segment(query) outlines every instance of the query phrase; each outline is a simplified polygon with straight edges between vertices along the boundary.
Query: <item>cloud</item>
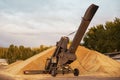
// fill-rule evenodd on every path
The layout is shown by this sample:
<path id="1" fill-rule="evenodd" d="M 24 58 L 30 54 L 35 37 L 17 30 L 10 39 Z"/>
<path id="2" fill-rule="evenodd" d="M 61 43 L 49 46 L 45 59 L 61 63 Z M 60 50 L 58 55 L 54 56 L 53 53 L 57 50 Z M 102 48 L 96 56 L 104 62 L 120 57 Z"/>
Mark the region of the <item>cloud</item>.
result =
<path id="1" fill-rule="evenodd" d="M 23 45 L 29 47 L 27 46 L 37 47 L 35 46 L 40 47 L 38 46 L 42 44 L 47 45 L 56 45 L 56 42 L 59 41 L 60 37 L 65 34 L 63 33 L 64 34 L 58 33 L 50 33 L 52 32 L 48 33 L 50 32 L 38 33 L 40 34 L 36 33 L 28 33 L 30 34 L 26 33 L 4 33 L 0 32 L 0 36 L 1 38 L 0 42 L 0 46 L 6 47 L 7 45 L 7 47 L 11 44 L 19 45 Z"/>
<path id="2" fill-rule="evenodd" d="M 102 24 L 108 20 L 112 20 L 115 16 L 119 16 L 120 12 L 120 9 L 118 3 L 120 2 L 109 0 L 110 1 L 98 0 L 91 0 L 93 1 L 85 0 L 74 0 L 76 1 L 70 0 L 52 0 L 54 1 L 48 0 L 18 0 L 1 0 L 0 3 L 0 36 L 1 40 L 0 41 L 0 45 L 7 46 L 12 43 L 19 45 L 22 44 L 28 46 L 37 46 L 41 44 L 46 44 L 50 45 L 56 43 L 57 40 L 62 36 L 69 34 L 69 33 L 74 31 L 77 30 L 78 27 L 85 12 L 85 11 L 90 4 L 95 3 L 99 5 L 100 7 L 92 21 L 90 25 L 91 26 L 99 24 Z M 109 4 L 107 3 L 110 2 Z M 107 8 L 109 7 L 110 9 Z"/>
<path id="3" fill-rule="evenodd" d="M 71 26 L 75 27 L 74 24 L 72 24 L 74 20 L 74 18 L 72 19 L 69 18 L 70 14 L 69 17 L 67 14 L 69 12 L 66 12 L 66 13 L 67 16 L 63 16 L 62 13 L 63 12 L 59 12 L 55 14 L 48 13 L 48 15 L 42 15 L 42 16 L 35 13 L 31 13 L 33 14 L 29 13 L 21 12 L 11 13 L 1 12 L 0 15 L 0 20 L 1 22 L 0 27 L 1 27 L 0 29 L 7 31 L 8 30 L 8 32 L 28 32 L 26 31 L 30 32 L 34 31 L 39 32 L 56 32 L 56 28 L 58 32 L 64 31 L 65 30 L 61 27 L 68 28 L 66 31 L 70 29 L 70 30 L 74 28 L 71 28 Z M 69 29 L 68 27 L 69 25 Z M 9 30 L 7 29 L 9 28 Z"/>

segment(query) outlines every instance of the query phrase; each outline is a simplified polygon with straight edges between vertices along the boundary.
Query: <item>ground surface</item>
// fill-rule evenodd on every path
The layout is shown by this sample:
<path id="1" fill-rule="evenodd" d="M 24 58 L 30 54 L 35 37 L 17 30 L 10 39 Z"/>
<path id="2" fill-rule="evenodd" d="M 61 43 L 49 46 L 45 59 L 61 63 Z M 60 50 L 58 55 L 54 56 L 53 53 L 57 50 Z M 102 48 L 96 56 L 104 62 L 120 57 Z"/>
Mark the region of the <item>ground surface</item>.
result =
<path id="1" fill-rule="evenodd" d="M 13 77 L 2 74 L 0 74 L 0 80 L 15 80 Z"/>
<path id="2" fill-rule="evenodd" d="M 18 76 L 11 76 L 3 74 L 0 74 L 0 80 L 120 80 L 120 77 L 102 77 L 88 76 L 81 76 L 75 77 L 71 75 L 59 75 L 55 77 L 51 77 L 50 75 L 28 75 L 24 76 L 26 75 L 22 76 L 18 75 L 20 76 L 16 75 Z"/>
<path id="3" fill-rule="evenodd" d="M 100 78 L 102 77 L 97 77 L 85 76 L 80 76 L 78 77 L 71 77 L 67 78 L 69 77 L 66 77 L 62 78 L 64 77 L 60 78 L 59 77 L 53 78 L 49 78 L 49 80 L 120 80 L 120 78 L 118 77 L 110 77 L 112 78 L 108 77 L 104 77 Z M 42 80 L 48 80 L 48 78 L 44 79 Z"/>

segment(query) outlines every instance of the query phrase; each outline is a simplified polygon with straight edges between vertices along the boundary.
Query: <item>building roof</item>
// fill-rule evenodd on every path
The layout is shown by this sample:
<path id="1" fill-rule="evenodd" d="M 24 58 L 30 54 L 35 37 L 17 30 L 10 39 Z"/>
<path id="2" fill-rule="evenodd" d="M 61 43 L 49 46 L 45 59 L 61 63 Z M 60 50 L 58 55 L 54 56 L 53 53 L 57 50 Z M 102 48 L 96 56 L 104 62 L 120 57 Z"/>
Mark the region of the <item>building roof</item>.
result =
<path id="1" fill-rule="evenodd" d="M 111 58 L 116 59 L 120 59 L 120 54 L 116 55 Z"/>

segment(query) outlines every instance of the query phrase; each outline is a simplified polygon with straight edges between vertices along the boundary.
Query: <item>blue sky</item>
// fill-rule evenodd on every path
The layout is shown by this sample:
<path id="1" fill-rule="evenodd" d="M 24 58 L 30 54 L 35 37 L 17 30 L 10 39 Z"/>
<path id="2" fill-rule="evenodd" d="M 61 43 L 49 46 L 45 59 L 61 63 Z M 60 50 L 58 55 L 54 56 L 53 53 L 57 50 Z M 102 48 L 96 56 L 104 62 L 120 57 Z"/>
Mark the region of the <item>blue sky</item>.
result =
<path id="1" fill-rule="evenodd" d="M 120 9 L 119 4 L 120 6 L 120 0 L 0 0 L 0 46 L 7 47 L 11 44 L 28 46 L 33 47 L 40 47 L 38 46 L 42 44 L 47 45 L 55 45 L 56 43 L 60 38 L 62 36 L 69 34 L 69 33 L 74 31 L 77 30 L 77 29 L 84 14 L 86 10 L 92 3 L 98 5 L 99 7 L 98 11 L 97 12 L 94 17 L 89 26 L 89 28 L 96 25 L 101 24 L 105 24 L 106 21 L 113 21 L 115 17 L 116 17 L 120 18 Z M 73 36 L 69 36 L 71 40 L 74 35 Z"/>

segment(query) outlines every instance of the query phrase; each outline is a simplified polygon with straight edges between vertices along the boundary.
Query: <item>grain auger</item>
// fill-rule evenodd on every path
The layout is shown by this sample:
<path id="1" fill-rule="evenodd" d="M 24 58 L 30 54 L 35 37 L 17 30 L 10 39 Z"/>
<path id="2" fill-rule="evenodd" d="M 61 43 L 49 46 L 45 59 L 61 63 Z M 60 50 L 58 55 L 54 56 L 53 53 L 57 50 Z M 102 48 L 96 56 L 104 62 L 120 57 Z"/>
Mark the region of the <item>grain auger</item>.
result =
<path id="1" fill-rule="evenodd" d="M 93 4 L 89 6 L 85 13 L 83 18 L 82 19 L 81 23 L 75 35 L 71 44 L 69 48 L 67 48 L 67 46 L 69 42 L 69 38 L 65 36 L 61 37 L 61 38 L 56 44 L 56 48 L 52 56 L 46 60 L 45 69 L 46 70 L 28 70 L 24 71 L 24 74 L 34 74 L 45 73 L 52 74 L 50 75 L 55 76 L 60 73 L 65 74 L 69 73 L 73 73 L 75 75 L 73 76 L 78 76 L 80 72 L 79 71 L 77 68 L 73 69 L 70 69 L 72 68 L 68 65 L 70 64 L 74 61 L 76 60 L 76 56 L 75 53 L 83 37 L 85 32 L 91 21 L 98 8 L 98 6 Z"/>

